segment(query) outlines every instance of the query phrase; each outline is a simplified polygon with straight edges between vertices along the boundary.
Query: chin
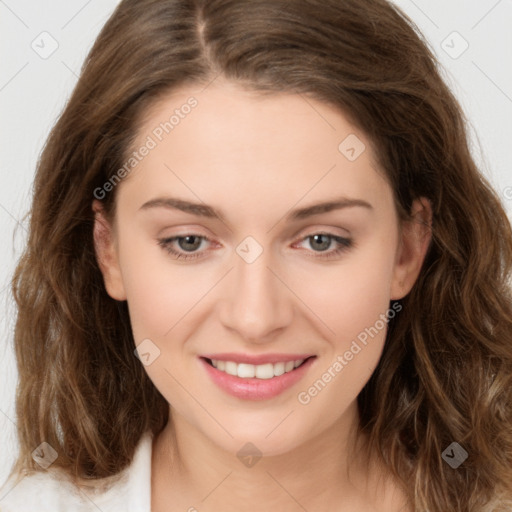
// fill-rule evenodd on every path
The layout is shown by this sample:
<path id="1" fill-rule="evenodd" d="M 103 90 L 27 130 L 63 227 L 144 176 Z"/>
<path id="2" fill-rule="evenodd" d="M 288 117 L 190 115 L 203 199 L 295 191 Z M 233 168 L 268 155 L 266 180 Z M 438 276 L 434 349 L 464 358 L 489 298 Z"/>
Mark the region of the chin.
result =
<path id="1" fill-rule="evenodd" d="M 266 423 L 265 425 L 232 425 L 231 428 L 228 424 L 224 425 L 233 437 L 221 433 L 213 437 L 209 436 L 212 441 L 221 448 L 239 457 L 244 455 L 247 452 L 254 452 L 254 455 L 268 457 L 281 455 L 292 451 L 300 446 L 310 438 L 311 429 L 298 429 L 290 428 L 291 426 L 288 419 L 282 420 L 287 417 L 285 415 L 278 420 Z M 298 418 L 294 418 L 295 426 Z"/>

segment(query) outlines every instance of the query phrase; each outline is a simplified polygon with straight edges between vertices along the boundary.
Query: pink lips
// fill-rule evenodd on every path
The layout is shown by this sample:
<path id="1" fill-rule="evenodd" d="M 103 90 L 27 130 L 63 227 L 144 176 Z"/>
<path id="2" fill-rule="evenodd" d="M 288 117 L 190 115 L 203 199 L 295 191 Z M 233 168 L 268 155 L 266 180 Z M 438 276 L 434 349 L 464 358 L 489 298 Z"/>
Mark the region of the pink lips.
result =
<path id="1" fill-rule="evenodd" d="M 204 354 L 201 356 L 207 359 L 227 361 L 232 361 L 237 363 L 243 363 L 257 365 L 269 363 L 275 364 L 276 363 L 283 362 L 306 359 L 313 356 L 310 354 L 289 354 L 281 353 L 256 355 L 233 353 L 220 353 L 216 354 Z"/>
<path id="2" fill-rule="evenodd" d="M 199 358 L 200 362 L 211 379 L 222 390 L 235 397 L 246 400 L 266 400 L 277 396 L 294 385 L 305 375 L 315 358 L 308 354 L 272 354 L 257 356 L 244 355 L 232 354 L 211 354 Z M 289 372 L 270 379 L 246 378 L 230 375 L 212 366 L 206 359 L 212 359 L 257 365 L 262 364 L 283 362 L 301 359 L 306 359 L 302 365 Z"/>

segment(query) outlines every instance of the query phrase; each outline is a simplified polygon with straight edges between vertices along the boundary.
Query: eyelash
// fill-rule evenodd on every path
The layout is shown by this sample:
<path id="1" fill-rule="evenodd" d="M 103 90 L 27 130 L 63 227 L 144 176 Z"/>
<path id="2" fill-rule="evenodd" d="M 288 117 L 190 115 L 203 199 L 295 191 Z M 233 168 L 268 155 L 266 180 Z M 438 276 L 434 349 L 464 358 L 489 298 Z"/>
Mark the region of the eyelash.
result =
<path id="1" fill-rule="evenodd" d="M 317 253 L 313 258 L 331 259 L 336 257 L 345 252 L 353 246 L 353 241 L 351 239 L 338 236 L 331 233 L 321 232 L 317 232 L 302 238 L 299 242 L 303 242 L 314 237 L 314 236 L 321 235 L 328 237 L 334 242 L 338 244 L 338 248 L 329 252 L 325 251 L 312 251 Z M 172 246 L 173 242 L 190 237 L 195 237 L 199 238 L 203 241 L 212 242 L 208 237 L 191 233 L 184 235 L 161 239 L 158 240 L 158 245 L 160 246 L 177 259 L 181 259 L 189 261 L 202 257 L 205 252 L 193 252 L 189 253 L 176 251 Z"/>

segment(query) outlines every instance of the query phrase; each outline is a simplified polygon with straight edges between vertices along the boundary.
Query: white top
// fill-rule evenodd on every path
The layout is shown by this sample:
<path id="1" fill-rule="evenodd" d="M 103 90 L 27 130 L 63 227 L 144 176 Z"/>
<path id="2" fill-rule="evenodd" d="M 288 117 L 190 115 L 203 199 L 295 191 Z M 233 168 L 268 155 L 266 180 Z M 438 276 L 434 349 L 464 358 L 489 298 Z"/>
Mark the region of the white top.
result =
<path id="1" fill-rule="evenodd" d="M 46 470 L 24 477 L 16 483 L 16 479 L 12 476 L 0 489 L 0 512 L 99 512 L 151 512 L 151 471 L 152 435 L 149 431 L 141 439 L 135 453 L 132 463 L 120 473 L 120 478 L 106 490 L 100 491 L 94 489 L 80 490 L 70 482 L 60 477 L 58 471 Z"/>

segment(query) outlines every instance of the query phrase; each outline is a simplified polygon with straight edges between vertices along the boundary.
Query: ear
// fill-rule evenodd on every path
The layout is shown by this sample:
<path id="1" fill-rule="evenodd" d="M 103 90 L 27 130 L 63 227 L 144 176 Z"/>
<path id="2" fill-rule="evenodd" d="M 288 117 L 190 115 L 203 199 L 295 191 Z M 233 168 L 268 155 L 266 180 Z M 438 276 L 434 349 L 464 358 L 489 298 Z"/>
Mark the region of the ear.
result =
<path id="1" fill-rule="evenodd" d="M 418 277 L 428 249 L 431 241 L 432 233 L 432 210 L 430 202 L 425 198 L 419 198 L 413 202 L 411 210 L 411 218 L 403 222 L 400 232 L 400 237 L 391 287 L 391 300 L 399 300 L 406 296 L 412 288 Z"/>
<path id="2" fill-rule="evenodd" d="M 106 217 L 102 203 L 98 200 L 94 200 L 92 206 L 95 216 L 93 234 L 96 257 L 99 266 L 102 273 L 106 290 L 110 297 L 116 300 L 121 301 L 126 300 L 126 296 L 121 272 L 120 268 L 115 240 L 115 235 L 113 227 Z"/>

